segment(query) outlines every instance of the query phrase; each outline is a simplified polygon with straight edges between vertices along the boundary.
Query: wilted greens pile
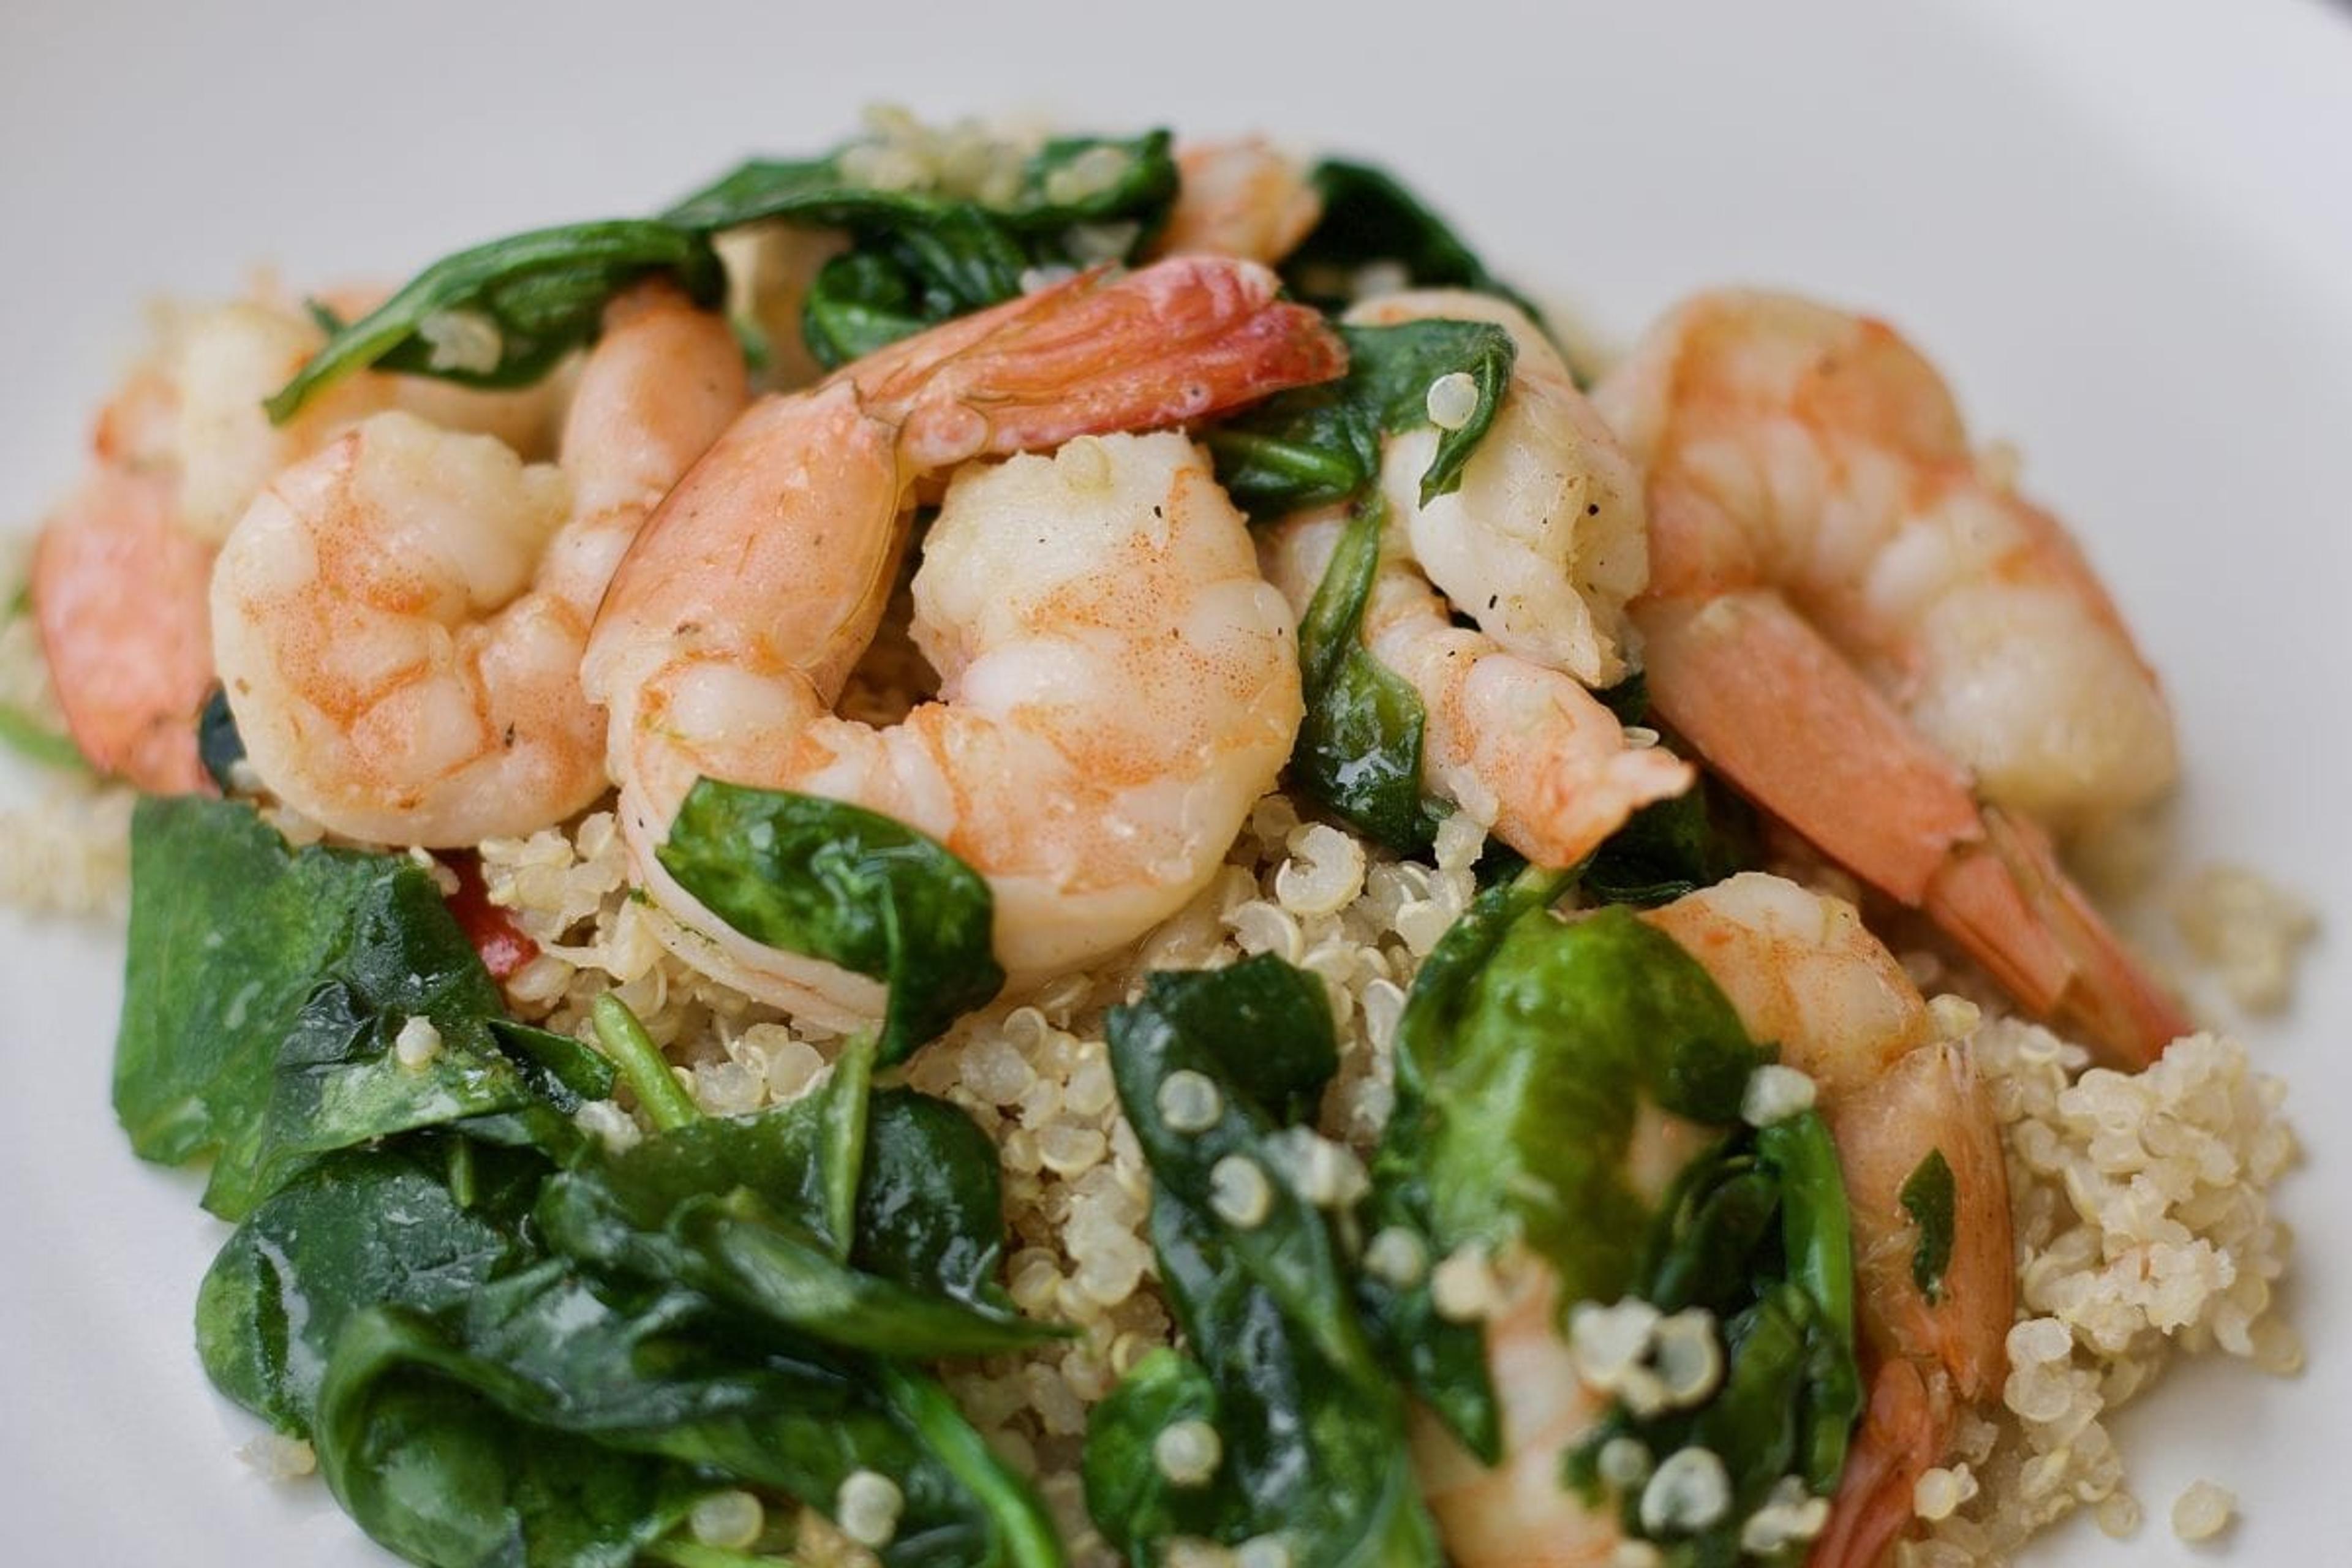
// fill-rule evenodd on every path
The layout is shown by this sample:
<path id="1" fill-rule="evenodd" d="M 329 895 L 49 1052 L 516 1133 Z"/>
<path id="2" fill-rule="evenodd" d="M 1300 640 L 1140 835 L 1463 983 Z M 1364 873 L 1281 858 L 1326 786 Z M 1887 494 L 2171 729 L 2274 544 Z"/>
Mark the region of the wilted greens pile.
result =
<path id="1" fill-rule="evenodd" d="M 872 1042 L 849 1047 L 818 1092 L 758 1117 L 703 1119 L 625 1016 L 607 1017 L 610 1056 L 506 1019 L 496 989 L 428 874 L 408 858 L 288 847 L 244 805 L 178 799 L 142 802 L 134 826 L 137 889 L 116 1100 L 139 1152 L 162 1161 L 214 1156 L 206 1205 L 236 1224 L 198 1296 L 197 1342 L 217 1386 L 285 1433 L 311 1441 L 330 1487 L 371 1536 L 416 1563 L 625 1563 L 639 1555 L 697 1565 L 745 1560 L 680 1537 L 697 1500 L 748 1486 L 836 1511 L 845 1497 L 897 1499 L 862 1521 L 889 1563 L 1052 1563 L 1060 1553 L 1030 1489 L 991 1454 L 924 1365 L 1033 1343 L 1057 1331 L 1013 1314 L 996 1282 L 1003 1231 L 994 1147 L 961 1110 L 905 1089 L 874 1089 Z M 614 1094 L 617 1066 L 656 1130 L 617 1152 L 581 1131 L 574 1113 Z"/>

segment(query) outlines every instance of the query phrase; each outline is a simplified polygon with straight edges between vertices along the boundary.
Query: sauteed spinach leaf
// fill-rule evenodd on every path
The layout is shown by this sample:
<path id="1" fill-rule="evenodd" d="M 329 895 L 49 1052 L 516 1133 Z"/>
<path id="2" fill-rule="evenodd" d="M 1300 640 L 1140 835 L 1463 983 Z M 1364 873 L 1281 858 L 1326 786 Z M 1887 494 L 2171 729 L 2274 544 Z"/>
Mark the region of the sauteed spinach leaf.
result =
<path id="1" fill-rule="evenodd" d="M 1683 795 L 1642 807 L 1599 847 L 1581 868 L 1580 887 L 1596 901 L 1654 907 L 1725 879 L 1760 862 L 1755 810 L 1707 773 Z M 1642 724 L 1651 719 L 1645 679 L 1638 673 L 1595 695 L 1624 726 Z"/>
<path id="2" fill-rule="evenodd" d="M 1369 1351 L 1329 1221 L 1293 1187 L 1284 1141 L 1337 1065 L 1328 1005 L 1315 978 L 1267 954 L 1217 972 L 1152 974 L 1139 1001 L 1113 1012 L 1109 1034 L 1117 1089 L 1154 1173 L 1151 1239 L 1187 1350 L 1147 1356 L 1092 1415 L 1083 1467 L 1089 1509 L 1107 1536 L 1134 1562 L 1156 1561 L 1171 1537 L 1197 1537 L 1230 1544 L 1268 1534 L 1280 1538 L 1301 1566 L 1343 1563 L 1436 1564 L 1440 1552 L 1409 1467 L 1401 1396 Z M 1178 1421 L 1202 1422 L 1218 1434 L 1219 1458 L 1207 1477 L 1173 1479 L 1154 1455 L 1161 1435 Z"/>
<path id="3" fill-rule="evenodd" d="M 1048 142 L 1027 160 L 1017 184 L 999 200 L 985 202 L 921 190 L 882 190 L 856 182 L 838 154 L 813 161 L 750 161 L 671 208 L 666 220 L 709 233 L 772 219 L 843 231 L 851 246 L 820 269 L 803 307 L 803 337 L 821 364 L 835 366 L 941 321 L 1013 297 L 1031 268 L 1099 259 L 1132 259 L 1163 225 L 1179 181 L 1166 131 L 1129 139 L 1067 138 Z"/>
<path id="4" fill-rule="evenodd" d="M 1458 489 L 1463 468 L 1488 430 L 1509 383 L 1517 350 L 1507 330 L 1490 322 L 1429 319 L 1384 326 L 1340 326 L 1335 329 L 1349 349 L 1349 370 L 1337 381 L 1280 394 L 1211 432 L 1208 440 L 1222 482 L 1242 508 L 1259 520 L 1282 516 L 1308 506 L 1353 498 L 1377 479 L 1384 437 L 1432 425 L 1427 402 L 1432 385 L 1448 374 L 1467 374 L 1477 391 L 1476 405 L 1462 426 L 1443 430 L 1419 483 L 1423 502 Z"/>
<path id="5" fill-rule="evenodd" d="M 1730 1484 L 1730 1505 L 1722 1522 L 1661 1543 L 1675 1564 L 1728 1563 L 1740 1558 L 1739 1525 L 1791 1477 L 1814 1497 L 1835 1490 L 1864 1394 L 1856 1359 L 1851 1225 L 1836 1153 L 1822 1118 L 1808 1110 L 1769 1126 L 1739 1133 L 1686 1168 L 1654 1222 L 1632 1292 L 1669 1312 L 1703 1307 L 1718 1325 L 1725 1363 L 1720 1386 L 1696 1408 L 1636 1413 L 1619 1403 L 1568 1459 L 1567 1477 L 1596 1508 L 1614 1505 L 1630 1533 L 1641 1533 L 1638 1489 L 1612 1499 L 1600 1474 L 1599 1452 L 1612 1438 L 1632 1436 L 1655 1455 L 1698 1446 L 1723 1460 Z M 1804 1555 L 1801 1542 L 1766 1561 L 1794 1563 Z"/>
<path id="6" fill-rule="evenodd" d="M 937 841 L 891 818 L 841 802 L 703 779 L 690 790 L 656 856 L 684 888 L 739 931 L 761 943 L 814 955 L 886 983 L 889 1007 L 880 1036 L 880 1063 L 894 1063 L 941 1032 L 958 1016 L 992 999 L 1004 981 L 993 952 L 992 894 L 985 880 Z"/>
<path id="7" fill-rule="evenodd" d="M 843 232 L 850 247 L 824 268 L 809 293 L 803 332 L 819 362 L 832 366 L 936 322 L 1017 295 L 1029 268 L 1134 258 L 1163 225 L 1179 181 L 1164 130 L 1129 139 L 1064 138 L 1046 142 L 1029 157 L 1012 189 L 992 202 L 919 188 L 885 189 L 859 177 L 848 146 L 815 160 L 750 160 L 656 216 L 560 226 L 485 243 L 435 262 L 385 302 L 353 323 L 325 318 L 331 340 L 266 406 L 281 424 L 327 384 L 370 366 L 492 387 L 530 384 L 597 334 L 604 304 L 632 282 L 652 272 L 670 273 L 703 306 L 719 304 L 727 283 L 712 239 L 720 232 L 770 220 Z"/>
<path id="8" fill-rule="evenodd" d="M 205 1206 L 235 1219 L 318 1154 L 421 1127 L 502 1116 L 483 1135 L 566 1149 L 577 1137 L 562 1117 L 545 1115 L 530 1070 L 509 1055 L 490 1021 L 503 1016 L 499 994 L 424 868 L 404 858 L 310 847 L 293 850 L 246 805 L 194 797 L 142 798 L 132 816 L 132 901 L 125 1000 L 115 1059 L 115 1109 L 140 1155 L 166 1163 L 214 1154 Z M 413 1045 L 406 1061 L 396 1045 L 406 1030 Z"/>
<path id="9" fill-rule="evenodd" d="M 1426 850 L 1440 814 L 1423 796 L 1421 779 L 1425 711 L 1412 687 L 1374 659 L 1362 642 L 1361 624 L 1377 574 L 1385 510 L 1375 489 L 1386 437 L 1427 425 L 1429 386 L 1447 374 L 1467 374 L 1478 390 L 1477 408 L 1461 427 L 1442 433 L 1420 483 L 1423 500 L 1458 486 L 1464 463 L 1488 429 L 1509 379 L 1516 351 L 1507 331 L 1490 323 L 1433 320 L 1378 328 L 1341 328 L 1350 352 L 1349 372 L 1340 381 L 1282 395 L 1210 434 L 1221 480 L 1255 516 L 1272 517 L 1334 500 L 1360 497 L 1301 625 L 1299 644 L 1307 711 L 1294 749 L 1291 775 L 1302 789 L 1359 830 L 1402 852 Z"/>
<path id="10" fill-rule="evenodd" d="M 707 234 L 659 220 L 614 220 L 540 229 L 477 246 L 436 261 L 373 310 L 348 325 L 328 317 L 330 342 L 264 405 L 273 422 L 289 421 L 315 394 L 351 373 L 368 368 L 427 375 L 476 386 L 508 387 L 534 383 L 596 334 L 604 305 L 629 284 L 650 272 L 669 272 L 702 306 L 714 306 L 724 297 L 724 273 Z"/>
<path id="11" fill-rule="evenodd" d="M 1285 278 L 1297 296 L 1328 310 L 1342 310 L 1354 300 L 1359 274 L 1367 267 L 1387 264 L 1401 269 L 1399 282 L 1411 287 L 1458 288 L 1499 295 L 1532 310 L 1526 300 L 1495 277 L 1477 256 L 1422 200 L 1391 174 L 1370 164 L 1328 159 L 1316 166 L 1309 176 L 1324 203 L 1321 218 L 1284 266 Z"/>
<path id="12" fill-rule="evenodd" d="M 993 1148 L 961 1112 L 899 1089 L 875 1097 L 850 1185 L 857 1194 L 856 1222 L 848 1236 L 829 1233 L 824 1192 L 834 1183 L 822 1095 L 747 1119 L 709 1119 L 657 1136 L 614 1158 L 556 1175 L 538 1207 L 538 1224 L 554 1247 L 606 1273 L 681 1284 L 776 1328 L 859 1351 L 919 1359 L 997 1353 L 1054 1338 L 1060 1331 L 1020 1317 L 992 1286 L 1003 1231 Z"/>
<path id="13" fill-rule="evenodd" d="M 197 1348 L 208 1373 L 221 1392 L 290 1435 L 307 1435 L 314 1420 L 320 1380 L 345 1321 L 355 1311 L 388 1303 L 428 1311 L 460 1306 L 480 1288 L 531 1254 L 521 1230 L 547 1166 L 529 1154 L 486 1149 L 461 1154 L 463 1141 L 413 1137 L 378 1151 L 351 1151 L 322 1160 L 257 1205 L 218 1254 L 200 1287 L 196 1310 Z M 453 1185 L 453 1159 L 481 1161 L 467 1178 L 464 1196 Z"/>
<path id="14" fill-rule="evenodd" d="M 1349 519 L 1300 625 L 1298 644 L 1306 709 L 1290 759 L 1290 776 L 1301 789 L 1350 826 L 1402 854 L 1425 853 L 1443 814 L 1422 792 L 1426 713 L 1418 693 L 1401 677 L 1382 665 L 1363 643 L 1360 628 L 1377 576 L 1384 509 L 1375 499 Z"/>
<path id="15" fill-rule="evenodd" d="M 1563 1326 L 1571 1306 L 1640 1298 L 1666 1313 L 1704 1307 L 1727 1369 L 1721 1384 L 1691 1407 L 1636 1414 L 1621 1403 L 1572 1458 L 1570 1475 L 1595 1507 L 1615 1507 L 1638 1535 L 1638 1492 L 1612 1497 L 1598 1479 L 1598 1451 L 1611 1436 L 1634 1436 L 1657 1456 L 1694 1444 L 1716 1453 L 1728 1468 L 1735 1503 L 1725 1525 L 1659 1542 L 1682 1568 L 1738 1559 L 1738 1524 L 1791 1475 L 1817 1496 L 1834 1488 L 1861 1396 L 1854 1359 L 1851 1228 L 1837 1160 L 1820 1119 L 1810 1112 L 1759 1130 L 1739 1121 L 1747 1079 L 1772 1052 L 1749 1041 L 1713 980 L 1676 943 L 1619 906 L 1562 921 L 1550 911 L 1579 874 L 1529 870 L 1487 889 L 1421 968 L 1397 1030 L 1397 1105 L 1377 1155 L 1363 1223 L 1415 1237 L 1431 1260 L 1473 1248 L 1495 1257 L 1525 1246 L 1556 1281 Z M 1496 1456 L 1499 1434 L 1478 1332 L 1436 1314 L 1426 1273 L 1404 1282 L 1367 1273 L 1357 1287 L 1377 1350 L 1475 1453 Z M 1629 1174 L 1633 1140 L 1673 1129 L 1682 1170 L 1663 1199 L 1651 1199 Z"/>
<path id="16" fill-rule="evenodd" d="M 698 1497 L 744 1485 L 834 1511 L 844 1481 L 869 1470 L 900 1489 L 898 1524 L 879 1552 L 890 1568 L 1056 1568 L 1060 1551 L 1038 1499 L 992 1452 L 914 1358 L 1003 1352 L 1061 1332 L 1017 1315 L 996 1281 L 1005 1238 L 995 1149 L 961 1110 L 904 1089 L 872 1089 L 873 1041 L 852 1041 L 817 1092 L 756 1117 L 707 1120 L 683 1094 L 661 1103 L 664 1129 L 610 1156 L 574 1127 L 573 1114 L 619 1083 L 677 1086 L 625 1008 L 602 999 L 622 1069 L 573 1039 L 512 1020 L 425 868 L 404 858 L 288 847 L 246 805 L 188 798 L 143 802 L 137 814 L 131 998 L 118 1060 L 124 1122 L 150 1158 L 217 1152 L 211 1201 L 241 1222 L 205 1279 L 195 1316 L 200 1355 L 223 1393 L 315 1447 L 331 1486 L 364 1530 L 412 1561 L 453 1568 L 518 1563 L 571 1568 L 710 1559 L 678 1527 Z"/>

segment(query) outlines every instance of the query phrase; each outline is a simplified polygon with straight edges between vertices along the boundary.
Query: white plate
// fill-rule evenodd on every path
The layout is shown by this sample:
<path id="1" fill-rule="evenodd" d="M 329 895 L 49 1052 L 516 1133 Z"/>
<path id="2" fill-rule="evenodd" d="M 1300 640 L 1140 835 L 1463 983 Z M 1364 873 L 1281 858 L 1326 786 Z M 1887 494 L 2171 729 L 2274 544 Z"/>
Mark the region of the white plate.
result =
<path id="1" fill-rule="evenodd" d="M 2030 483 L 2082 532 L 2168 679 L 2187 741 L 2186 853 L 2266 866 L 2320 903 L 2332 928 L 2306 963 L 2298 1011 L 2245 1031 L 2283 1075 L 2313 1155 L 2285 1199 L 2304 1239 L 2291 1306 L 2314 1346 L 2309 1374 L 2280 1384 L 2231 1367 L 2178 1378 L 2125 1425 L 2128 1457 L 2151 1522 L 2127 1550 L 2078 1530 L 2040 1561 L 2207 1563 L 2169 1539 L 2163 1510 L 2192 1476 L 2220 1478 L 2244 1500 L 2230 1557 L 2245 1564 L 2341 1560 L 2352 1499 L 2341 1478 L 2352 1365 L 2327 1330 L 2351 1321 L 2352 1214 L 2339 1200 L 2352 1079 L 2338 1021 L 2350 1016 L 2352 646 L 2338 614 L 2352 580 L 2352 24 L 2310 2 L 1940 5 L 1551 5 L 1524 18 L 1468 0 L 1359 7 L 1346 23 L 1259 1 L 1127 12 L 1010 0 L 927 19 L 908 5 L 646 7 L 571 0 L 373 6 L 365 26 L 310 3 L 202 6 L 13 0 L 0 31 L 0 519 L 28 525 L 74 475 L 84 419 L 135 339 L 143 298 L 229 290 L 258 262 L 299 281 L 399 273 L 455 245 L 533 224 L 648 207 L 745 152 L 822 146 L 877 97 L 946 113 L 1034 106 L 1101 128 L 1265 129 L 1390 162 L 1432 194 L 1499 266 L 1620 337 L 1688 288 L 1728 279 L 1785 283 L 1885 312 L 1911 331 L 1955 379 L 1979 434 L 2021 441 Z M 194 1184 L 131 1159 L 106 1105 L 119 938 L 0 917 L 0 1558 L 116 1564 L 382 1563 L 315 1487 L 272 1487 L 230 1456 L 256 1426 L 207 1392 L 189 1345 L 189 1303 L 221 1229 L 194 1208 Z"/>

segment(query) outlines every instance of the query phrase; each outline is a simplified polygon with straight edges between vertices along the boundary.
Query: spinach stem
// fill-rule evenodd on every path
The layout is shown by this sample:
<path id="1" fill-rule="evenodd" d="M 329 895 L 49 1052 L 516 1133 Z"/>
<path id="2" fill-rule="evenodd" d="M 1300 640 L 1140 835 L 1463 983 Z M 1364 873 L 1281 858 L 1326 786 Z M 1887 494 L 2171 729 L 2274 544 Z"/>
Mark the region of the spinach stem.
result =
<path id="1" fill-rule="evenodd" d="M 940 1385 L 929 1376 L 893 1361 L 877 1360 L 874 1364 L 877 1384 L 898 1414 L 911 1426 L 940 1462 L 982 1502 L 1001 1537 L 1003 1560 L 1013 1568 L 1064 1568 L 1066 1562 L 1056 1529 L 1033 1489 L 1005 1468 Z"/>
<path id="2" fill-rule="evenodd" d="M 824 1173 L 824 1215 L 835 1258 L 846 1263 L 855 1232 L 856 1196 L 862 1179 L 870 1110 L 871 1079 L 878 1036 L 869 1030 L 852 1037 L 844 1046 L 834 1066 L 824 1120 L 824 1152 L 821 1167 Z"/>
<path id="3" fill-rule="evenodd" d="M 26 712 L 0 703 L 0 743 L 41 764 L 86 773 L 92 770 L 70 738 L 49 731 Z"/>
<path id="4" fill-rule="evenodd" d="M 631 1010 L 610 991 L 596 997 L 591 1017 L 600 1040 L 658 1131 L 670 1131 L 701 1120 L 701 1112 L 674 1076 L 667 1061 Z"/>

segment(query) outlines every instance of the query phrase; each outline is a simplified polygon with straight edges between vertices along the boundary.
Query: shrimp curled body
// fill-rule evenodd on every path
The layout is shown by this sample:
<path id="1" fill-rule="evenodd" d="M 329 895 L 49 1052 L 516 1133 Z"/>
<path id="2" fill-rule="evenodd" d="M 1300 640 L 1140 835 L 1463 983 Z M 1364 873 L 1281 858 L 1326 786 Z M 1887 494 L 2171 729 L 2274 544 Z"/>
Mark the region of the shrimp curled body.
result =
<path id="1" fill-rule="evenodd" d="M 1749 872 L 1687 896 L 1643 917 L 1676 941 L 1721 988 L 1751 1038 L 1779 1043 L 1785 1061 L 1813 1077 L 1844 1178 L 1854 1237 L 1857 1326 L 1871 1394 L 1835 1497 L 1808 1556 L 1809 1568 L 1873 1568 L 1913 1520 L 1913 1487 L 1924 1470 L 1947 1459 L 1960 1414 L 2000 1387 L 2015 1292 L 2005 1163 L 1990 1100 L 1963 1043 L 1940 1039 L 1930 1011 L 1893 955 L 1864 928 L 1853 906 L 1771 876 Z M 1426 1418 L 1415 1428 L 1415 1465 L 1453 1560 L 1464 1568 L 1602 1568 L 1621 1538 L 1614 1509 L 1594 1510 L 1561 1480 L 1561 1458 L 1599 1427 L 1610 1401 L 1577 1381 L 1576 1363 L 1560 1339 L 1557 1281 L 1548 1266 L 1522 1258 L 1486 1332 L 1488 1369 L 1500 1403 L 1505 1459 L 1486 1469 Z M 1906 1183 L 1931 1153 L 1941 1153 L 1953 1174 L 1952 1254 L 1930 1294 L 1913 1275 L 1921 1233 L 1901 1199 Z M 1662 1117 L 1627 1154 L 1627 1176 L 1659 1199 L 1690 1152 Z"/>
<path id="2" fill-rule="evenodd" d="M 522 446 L 535 443 L 551 400 L 537 390 L 485 393 L 406 376 L 362 373 L 337 384 L 282 426 L 269 422 L 261 401 L 293 375 L 324 342 L 320 328 L 289 303 L 260 296 L 203 307 L 173 307 L 160 313 L 158 341 L 98 417 L 86 480 L 44 528 L 31 565 L 30 586 L 43 648 L 62 711 L 77 746 L 94 767 L 153 794 L 210 790 L 195 745 L 196 718 L 215 685 L 209 592 L 216 548 L 254 498 L 279 469 L 316 451 L 355 420 L 388 408 L 404 407 L 462 427 L 494 430 Z"/>
<path id="3" fill-rule="evenodd" d="M 661 868 L 654 854 L 697 776 L 842 799 L 898 818 L 940 840 L 988 879 L 995 897 L 995 949 L 1016 983 L 1117 950 L 1203 886 L 1287 752 L 1301 710 L 1290 610 L 1258 576 L 1245 527 L 1198 452 L 1181 436 L 1072 437 L 1173 423 L 1338 373 L 1341 351 L 1309 311 L 1276 302 L 1272 275 L 1245 263 L 1185 258 L 1113 279 L 1090 274 L 927 332 L 855 363 L 816 390 L 756 403 L 677 487 L 622 565 L 598 620 L 583 672 L 592 696 L 611 710 L 611 761 L 635 874 L 669 921 L 656 927 L 686 960 L 779 1005 L 846 1026 L 879 1009 L 871 981 L 746 940 L 705 910 Z M 968 459 L 1057 446 L 1062 452 L 955 474 L 914 580 L 915 638 L 942 679 L 939 698 L 881 731 L 832 714 L 845 680 L 879 625 L 919 483 Z"/>
<path id="4" fill-rule="evenodd" d="M 1639 473 L 1574 386 L 1557 352 L 1524 314 L 1504 300 L 1458 290 L 1425 290 L 1381 297 L 1349 312 L 1350 323 L 1381 327 L 1423 320 L 1476 320 L 1504 326 L 1518 350 L 1510 383 L 1455 491 L 1423 502 L 1419 481 L 1435 451 L 1436 431 L 1423 427 L 1390 437 L 1382 451 L 1381 486 L 1387 521 L 1360 632 L 1369 653 L 1412 687 L 1424 706 L 1423 789 L 1460 808 L 1538 864 L 1566 867 L 1585 857 L 1639 807 L 1682 793 L 1695 778 L 1690 767 L 1661 750 L 1633 748 L 1616 717 L 1587 689 L 1625 674 L 1625 605 L 1648 574 Z M 1295 515 L 1264 532 L 1264 569 L 1304 616 L 1339 543 L 1346 519 L 1328 508 Z M 1475 625 L 1456 625 L 1457 608 Z"/>
<path id="5" fill-rule="evenodd" d="M 1858 1325 L 1870 1395 L 1826 1526 L 1807 1560 L 1812 1568 L 1871 1568 L 1913 1521 L 1913 1487 L 1924 1470 L 1945 1461 L 1960 1414 L 1994 1394 L 2006 1373 L 2005 1339 L 2013 1318 L 2015 1282 L 2005 1160 L 1990 1094 L 1977 1076 L 1964 1042 L 1940 1040 L 1930 1012 L 1894 956 L 1865 929 L 1853 906 L 1769 875 L 1750 872 L 1683 898 L 1647 916 L 1695 957 L 1725 993 L 1752 1038 L 1780 1042 L 1784 1060 L 1814 1079 L 1837 1150 L 1853 1226 Z M 1952 1247 L 1940 1278 L 1924 1290 L 1913 1270 L 1922 1233 L 1902 1199 L 1906 1182 L 1936 1153 L 1953 1173 Z"/>
<path id="6" fill-rule="evenodd" d="M 1821 848 L 1892 897 L 1929 912 L 2032 1011 L 2066 1021 L 2120 1058 L 2142 1064 L 2187 1026 L 2178 1005 L 2149 979 L 2059 870 L 2044 830 L 2064 830 L 2143 804 L 2169 785 L 2177 766 L 2168 711 L 2112 602 L 2056 520 L 2022 501 L 1970 455 L 1949 393 L 1928 363 L 1885 325 L 1784 296 L 1729 292 L 1696 299 L 1666 318 L 1595 393 L 1596 403 L 1647 467 L 1652 578 L 1633 614 L 1646 641 L 1650 695 L 1667 722 L 1728 777 Z"/>
<path id="7" fill-rule="evenodd" d="M 446 429 L 399 411 L 371 416 L 275 478 L 230 533 L 212 576 L 214 654 L 253 768 L 278 797 L 334 831 L 381 842 L 456 847 L 546 826 L 583 807 L 604 789 L 603 724 L 581 689 L 578 670 L 590 624 L 611 572 L 653 505 L 732 416 L 746 396 L 741 356 L 724 321 L 694 309 L 668 284 L 648 283 L 608 307 L 605 333 L 583 367 L 565 423 L 559 466 L 528 465 L 500 440 Z"/>

